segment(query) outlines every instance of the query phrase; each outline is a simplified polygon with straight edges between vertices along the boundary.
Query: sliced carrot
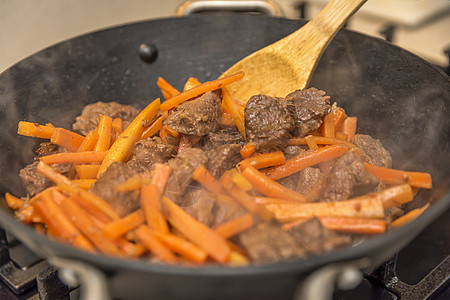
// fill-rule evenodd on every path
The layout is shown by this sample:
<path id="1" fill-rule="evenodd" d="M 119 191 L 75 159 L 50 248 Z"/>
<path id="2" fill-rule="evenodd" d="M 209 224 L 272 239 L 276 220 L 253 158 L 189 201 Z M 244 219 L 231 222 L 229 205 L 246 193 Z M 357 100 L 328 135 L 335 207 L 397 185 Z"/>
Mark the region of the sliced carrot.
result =
<path id="1" fill-rule="evenodd" d="M 222 107 L 225 107 L 228 112 L 233 116 L 235 123 L 236 126 L 241 134 L 244 138 L 246 141 L 245 125 L 245 121 L 244 108 L 236 104 L 227 88 L 228 87 L 223 87 L 222 90 Z"/>
<path id="2" fill-rule="evenodd" d="M 163 124 L 162 123 L 166 116 L 164 115 L 159 115 L 152 123 L 149 127 L 145 129 L 140 139 L 146 139 L 152 136 L 158 132 L 163 126 Z"/>
<path id="3" fill-rule="evenodd" d="M 163 125 L 164 130 L 173 137 L 176 138 L 178 138 L 180 134 L 179 133 L 169 126 L 165 125 L 164 127 Z"/>
<path id="4" fill-rule="evenodd" d="M 80 152 L 93 151 L 98 140 L 98 135 L 97 130 L 93 130 L 88 133 L 83 141 L 77 150 L 77 152 Z"/>
<path id="5" fill-rule="evenodd" d="M 216 180 L 212 175 L 206 168 L 205 166 L 201 164 L 196 169 L 192 174 L 192 178 L 197 181 L 205 188 L 209 191 L 213 193 L 220 194 L 224 194 L 225 192 L 219 181 Z"/>
<path id="6" fill-rule="evenodd" d="M 139 175 L 135 175 L 126 180 L 125 182 L 117 185 L 115 187 L 116 190 L 122 192 L 126 192 L 140 189 L 142 184 L 143 184 L 143 180 L 141 176 Z"/>
<path id="7" fill-rule="evenodd" d="M 221 263 L 225 263 L 230 253 L 230 249 L 224 238 L 223 238 L 217 233 L 195 219 L 165 196 L 162 198 L 163 210 L 167 219 L 174 228 L 217 261 Z"/>
<path id="8" fill-rule="evenodd" d="M 343 141 L 347 141 L 348 137 L 346 133 L 345 135 L 345 133 L 341 131 L 337 131 L 336 134 L 336 139 L 342 140 Z"/>
<path id="9" fill-rule="evenodd" d="M 124 217 L 109 223 L 108 223 L 103 227 L 102 232 L 105 236 L 112 239 L 116 239 L 124 235 L 128 232 L 138 227 L 143 224 L 144 224 L 145 220 L 145 216 L 144 215 L 143 210 L 139 209 Z"/>
<path id="10" fill-rule="evenodd" d="M 105 115 L 101 115 L 99 118 L 98 129 L 98 135 L 99 135 L 97 143 L 94 149 L 94 151 L 104 151 L 109 149 L 111 141 L 112 125 L 113 121 L 111 117 Z"/>
<path id="11" fill-rule="evenodd" d="M 343 108 L 336 106 L 334 106 L 334 125 L 336 134 L 339 130 L 340 130 L 345 119 L 348 117 Z"/>
<path id="12" fill-rule="evenodd" d="M 136 235 L 142 244 L 146 247 L 156 256 L 163 261 L 167 263 L 173 264 L 177 262 L 177 258 L 169 248 L 157 238 L 151 229 L 144 225 L 141 225 L 136 231 Z"/>
<path id="13" fill-rule="evenodd" d="M 141 186 L 140 197 L 141 206 L 143 210 L 145 219 L 148 226 L 156 231 L 159 231 L 165 233 L 169 232 L 169 228 L 166 220 L 162 212 L 161 207 L 161 195 L 158 190 L 156 186 L 152 184 L 146 184 Z"/>
<path id="14" fill-rule="evenodd" d="M 105 158 L 102 163 L 97 176 L 99 176 L 114 162 L 120 161 L 125 162 L 130 155 L 136 142 L 140 139 L 144 131 L 144 130 L 156 114 L 160 106 L 160 100 L 156 99 L 140 112 L 138 115 L 128 126 L 116 140 L 110 148 Z"/>
<path id="15" fill-rule="evenodd" d="M 54 127 L 47 126 L 36 123 L 21 121 L 18 124 L 18 131 L 17 133 L 24 136 L 35 137 L 39 138 L 50 139 L 53 133 Z"/>
<path id="16" fill-rule="evenodd" d="M 249 229 L 254 225 L 254 219 L 252 214 L 248 213 L 243 215 L 214 228 L 214 230 L 224 238 L 229 238 L 233 236 Z"/>
<path id="17" fill-rule="evenodd" d="M 429 189 L 433 188 L 432 187 L 432 179 L 430 173 L 420 172 L 415 172 L 399 170 L 388 168 L 378 166 L 366 163 L 365 166 L 367 171 L 387 184 L 396 184 L 407 183 L 414 187 Z"/>
<path id="18" fill-rule="evenodd" d="M 356 134 L 357 124 L 357 117 L 348 117 L 343 121 L 342 126 L 342 132 L 346 134 L 347 136 L 347 141 L 350 142 L 352 141 L 355 134 Z"/>
<path id="19" fill-rule="evenodd" d="M 235 169 L 232 169 L 231 172 L 231 178 L 232 182 L 238 186 L 238 187 L 247 192 L 251 191 L 253 189 L 253 185 L 239 172 Z"/>
<path id="20" fill-rule="evenodd" d="M 241 156 L 245 159 L 250 157 L 254 154 L 256 150 L 255 146 L 253 142 L 249 142 L 243 146 L 240 151 Z"/>
<path id="21" fill-rule="evenodd" d="M 261 204 L 287 204 L 292 203 L 292 200 L 289 200 L 280 198 L 270 197 L 269 197 L 258 196 L 254 197 L 256 203 Z"/>
<path id="22" fill-rule="evenodd" d="M 112 122 L 112 127 L 114 131 L 115 139 L 122 133 L 123 129 L 123 122 L 121 118 L 114 118 Z"/>
<path id="23" fill-rule="evenodd" d="M 230 266 L 239 267 L 245 266 L 249 265 L 250 261 L 249 261 L 248 257 L 236 251 L 232 250 L 228 259 L 228 263 Z"/>
<path id="24" fill-rule="evenodd" d="M 186 91 L 198 86 L 202 84 L 201 83 L 197 78 L 193 77 L 189 77 L 184 86 L 183 91 Z"/>
<path id="25" fill-rule="evenodd" d="M 109 151 L 98 151 L 100 152 L 92 151 L 87 151 L 85 152 L 62 152 L 48 155 L 40 157 L 40 161 L 49 164 L 77 163 L 82 164 L 90 163 L 97 164 L 102 162 L 105 158 Z"/>
<path id="26" fill-rule="evenodd" d="M 282 151 L 276 151 L 274 152 L 258 154 L 255 155 L 247 158 L 241 161 L 238 165 L 241 171 L 245 170 L 245 169 L 248 165 L 252 166 L 257 169 L 265 168 L 284 164 L 286 162 L 285 157 Z"/>
<path id="27" fill-rule="evenodd" d="M 308 167 L 313 166 L 319 163 L 333 159 L 338 157 L 342 155 L 349 150 L 348 148 L 342 145 L 329 145 L 331 146 L 326 146 L 314 151 L 312 150 L 303 152 L 291 159 L 286 161 L 284 165 L 272 167 L 261 171 L 264 174 L 273 180 L 277 180 L 286 177 L 302 170 Z"/>
<path id="28" fill-rule="evenodd" d="M 227 127 L 231 127 L 231 126 L 235 125 L 234 117 L 229 113 L 225 111 L 222 111 L 221 117 L 220 120 L 220 124 Z"/>
<path id="29" fill-rule="evenodd" d="M 47 164 L 42 161 L 40 161 L 37 166 L 37 171 L 45 176 L 55 183 L 58 184 L 63 184 L 70 185 L 72 184 L 70 180 L 65 176 L 58 172 Z"/>
<path id="30" fill-rule="evenodd" d="M 406 225 L 406 224 L 411 222 L 416 219 L 428 208 L 429 204 L 429 203 L 422 207 L 410 211 L 404 215 L 400 217 L 395 220 L 390 224 L 392 228 L 397 228 Z"/>
<path id="31" fill-rule="evenodd" d="M 171 173 L 172 172 L 172 168 L 167 164 L 159 163 L 155 163 L 154 167 L 151 180 L 151 184 L 155 185 L 157 189 L 160 196 L 163 194 L 168 181 Z"/>
<path id="32" fill-rule="evenodd" d="M 5 199 L 7 204 L 11 209 L 16 210 L 20 208 L 24 205 L 25 201 L 19 198 L 18 198 L 7 192 L 5 195 Z"/>
<path id="33" fill-rule="evenodd" d="M 308 143 L 308 139 L 316 144 L 321 145 L 336 145 L 334 144 L 344 145 L 350 149 L 357 147 L 353 144 L 349 142 L 336 138 L 324 137 L 320 136 L 308 135 L 308 136 L 301 138 L 292 138 L 288 141 L 288 145 L 307 145 Z"/>
<path id="34" fill-rule="evenodd" d="M 166 92 L 168 97 L 171 98 L 181 93 L 163 78 L 162 77 L 158 77 L 157 82 L 158 87 L 160 87 L 160 89 Z M 166 99 L 168 99 L 167 97 Z"/>
<path id="35" fill-rule="evenodd" d="M 159 231 L 153 231 L 154 235 L 170 248 L 173 252 L 177 253 L 191 261 L 198 263 L 201 263 L 205 261 L 207 257 L 207 253 L 185 239 L 182 238 L 173 234 L 167 233 L 163 233 Z"/>
<path id="36" fill-rule="evenodd" d="M 335 110 L 331 109 L 330 113 L 326 115 L 323 119 L 323 123 L 321 125 L 320 129 L 322 136 L 327 137 L 334 138 L 335 136 L 335 116 L 334 111 Z"/>
<path id="37" fill-rule="evenodd" d="M 186 91 L 179 94 L 167 100 L 161 104 L 161 111 L 167 111 L 188 100 L 210 91 L 213 91 L 241 79 L 244 75 L 243 71 L 238 73 L 227 77 L 220 78 L 212 81 L 206 82 L 198 86 Z"/>
<path id="38" fill-rule="evenodd" d="M 96 181 L 96 179 L 77 179 L 75 180 L 71 180 L 71 183 L 74 184 L 75 184 L 82 189 L 87 190 L 89 190 L 91 187 Z"/>
<path id="39" fill-rule="evenodd" d="M 309 149 L 314 150 L 318 150 L 319 148 L 316 141 L 312 135 L 309 135 L 305 137 L 305 139 Z"/>
<path id="40" fill-rule="evenodd" d="M 53 143 L 65 148 L 70 151 L 74 152 L 77 151 L 80 146 L 84 140 L 85 137 L 74 132 L 61 128 L 54 128 L 53 131 L 50 141 Z"/>
<path id="41" fill-rule="evenodd" d="M 96 165 L 75 165 L 75 169 L 80 179 L 95 179 L 98 172 L 98 170 L 100 166 L 99 164 L 94 164 Z"/>

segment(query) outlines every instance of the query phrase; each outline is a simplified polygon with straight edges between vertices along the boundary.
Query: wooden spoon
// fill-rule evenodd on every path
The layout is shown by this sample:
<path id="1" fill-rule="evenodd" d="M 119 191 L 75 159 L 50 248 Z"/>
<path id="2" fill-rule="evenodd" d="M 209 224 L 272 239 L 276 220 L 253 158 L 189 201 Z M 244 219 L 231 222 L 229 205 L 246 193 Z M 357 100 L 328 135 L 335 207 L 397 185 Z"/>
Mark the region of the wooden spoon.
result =
<path id="1" fill-rule="evenodd" d="M 245 74 L 244 78 L 235 83 L 229 85 L 229 89 L 234 98 L 246 101 L 253 95 L 263 94 L 280 97 L 284 97 L 290 92 L 308 87 L 310 81 L 316 66 L 322 54 L 331 40 L 346 22 L 367 0 L 331 0 L 319 14 L 298 30 L 282 39 L 251 54 L 240 61 L 223 73 L 221 77 L 227 76 L 243 70 Z"/>

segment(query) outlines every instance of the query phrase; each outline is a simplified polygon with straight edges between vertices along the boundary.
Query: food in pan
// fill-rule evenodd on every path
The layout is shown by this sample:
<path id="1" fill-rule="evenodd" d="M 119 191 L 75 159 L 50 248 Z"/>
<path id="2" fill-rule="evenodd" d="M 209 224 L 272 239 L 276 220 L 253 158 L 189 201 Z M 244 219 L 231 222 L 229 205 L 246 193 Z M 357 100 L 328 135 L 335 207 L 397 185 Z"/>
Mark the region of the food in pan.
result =
<path id="1" fill-rule="evenodd" d="M 5 198 L 19 220 L 34 225 L 37 231 L 86 251 L 118 257 L 149 259 L 153 262 L 188 265 L 201 265 L 215 262 L 226 265 L 238 266 L 302 258 L 350 245 L 368 236 L 380 234 L 411 221 L 428 206 L 405 212 L 403 205 L 411 201 L 420 188 L 432 188 L 431 174 L 392 169 L 392 157 L 380 141 L 366 134 L 357 133 L 357 117 L 351 117 L 322 91 L 315 88 L 294 91 L 284 98 L 256 95 L 248 99 L 233 99 L 226 86 L 242 78 L 244 73 L 237 74 L 201 84 L 196 78 L 189 78 L 181 93 L 161 77 L 157 83 L 166 99 L 162 104 L 158 98 L 140 111 L 129 105 L 99 102 L 85 106 L 70 130 L 23 121 L 18 124 L 18 134 L 49 140 L 40 143 L 35 160 L 19 172 L 28 195 L 20 198 L 7 193 Z"/>

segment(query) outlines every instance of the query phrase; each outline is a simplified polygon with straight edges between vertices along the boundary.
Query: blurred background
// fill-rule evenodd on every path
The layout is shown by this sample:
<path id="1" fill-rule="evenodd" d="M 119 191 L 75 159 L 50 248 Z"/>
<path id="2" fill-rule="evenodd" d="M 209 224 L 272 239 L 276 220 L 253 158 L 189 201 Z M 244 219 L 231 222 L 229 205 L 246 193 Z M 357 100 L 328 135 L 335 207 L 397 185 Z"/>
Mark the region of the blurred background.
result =
<path id="1" fill-rule="evenodd" d="M 33 53 L 56 43 L 85 33 L 120 24 L 156 18 L 171 17 L 175 15 L 177 9 L 184 1 L 176 0 L 34 0 L 0 0 L 0 72 Z M 448 73 L 450 49 L 450 0 L 369 0 L 356 15 L 351 18 L 347 26 L 349 29 L 384 38 L 403 48 L 408 50 L 437 65 Z M 311 19 L 328 1 L 326 0 L 274 0 L 275 4 L 279 6 L 284 17 L 293 19 L 300 18 Z"/>

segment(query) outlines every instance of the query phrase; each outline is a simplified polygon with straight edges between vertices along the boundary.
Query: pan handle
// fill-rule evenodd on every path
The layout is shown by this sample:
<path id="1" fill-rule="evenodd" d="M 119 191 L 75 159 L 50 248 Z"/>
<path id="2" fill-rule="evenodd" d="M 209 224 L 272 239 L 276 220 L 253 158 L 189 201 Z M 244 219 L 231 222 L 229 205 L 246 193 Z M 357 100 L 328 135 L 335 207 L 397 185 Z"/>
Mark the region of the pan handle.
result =
<path id="1" fill-rule="evenodd" d="M 370 259 L 366 258 L 333 264 L 328 265 L 317 270 L 312 273 L 304 280 L 299 285 L 294 296 L 294 300 L 312 299 L 321 300 L 327 300 L 332 299 L 335 286 L 342 290 L 348 290 L 357 287 L 361 282 L 363 278 L 362 272 L 361 270 L 370 266 Z"/>
<path id="2" fill-rule="evenodd" d="M 214 1 L 206 0 L 189 0 L 184 2 L 177 7 L 176 14 L 178 16 L 186 16 L 203 12 L 255 12 L 274 17 L 283 17 L 284 15 L 278 5 L 274 2 L 270 0 L 254 0 L 250 1 L 234 0 L 212 0 Z"/>
<path id="3" fill-rule="evenodd" d="M 105 274 L 93 266 L 79 261 L 53 256 L 48 259 L 50 264 L 51 264 L 58 268 L 58 274 L 61 280 L 71 287 L 75 287 L 80 286 L 80 299 L 91 300 L 89 299 L 104 300 L 109 300 L 111 299 Z"/>

